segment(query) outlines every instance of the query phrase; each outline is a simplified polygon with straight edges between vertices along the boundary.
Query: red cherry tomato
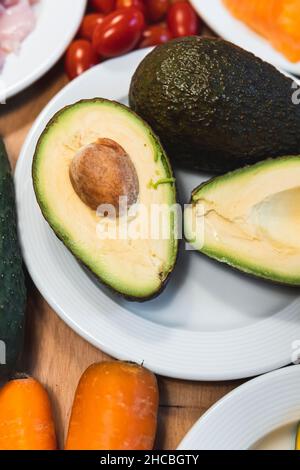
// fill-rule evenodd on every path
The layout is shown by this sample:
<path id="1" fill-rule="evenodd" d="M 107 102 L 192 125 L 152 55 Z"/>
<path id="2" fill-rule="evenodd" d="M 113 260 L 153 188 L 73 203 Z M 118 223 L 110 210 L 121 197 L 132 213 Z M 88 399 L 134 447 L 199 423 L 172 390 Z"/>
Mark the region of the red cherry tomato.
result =
<path id="1" fill-rule="evenodd" d="M 174 38 L 175 37 L 180 37 L 192 35 L 196 35 L 199 31 L 199 19 L 196 14 L 192 7 L 188 2 L 184 1 L 178 1 L 180 2 L 173 3 L 169 9 L 167 19 L 168 26 Z"/>
<path id="2" fill-rule="evenodd" d="M 139 9 L 144 13 L 145 13 L 145 5 L 143 0 L 117 0 L 116 5 L 116 9 L 124 8 L 135 7 Z"/>
<path id="3" fill-rule="evenodd" d="M 133 7 L 120 9 L 108 15 L 100 25 L 96 27 L 93 37 L 93 46 L 95 51 L 100 55 L 104 57 L 114 57 L 128 52 L 134 48 L 139 41 L 145 25 L 143 12 L 136 8 Z"/>
<path id="4" fill-rule="evenodd" d="M 90 7 L 96 11 L 99 12 L 107 14 L 113 11 L 115 7 L 116 1 L 117 0 L 90 0 L 89 3 Z"/>
<path id="5" fill-rule="evenodd" d="M 105 16 L 104 14 L 100 13 L 92 13 L 85 15 L 82 21 L 79 31 L 79 36 L 85 39 L 92 40 L 93 34 L 95 29 L 97 25 L 101 24 Z"/>
<path id="6" fill-rule="evenodd" d="M 157 24 L 149 26 L 144 30 L 142 35 L 142 39 L 139 45 L 140 48 L 143 48 L 153 46 L 164 43 L 172 39 L 172 36 L 166 24 L 164 23 L 159 23 L 161 24 Z"/>
<path id="7" fill-rule="evenodd" d="M 148 21 L 151 22 L 155 22 L 153 23 L 160 21 L 166 16 L 168 9 L 170 3 L 169 0 L 145 0 L 146 6 L 146 16 Z"/>
<path id="8" fill-rule="evenodd" d="M 81 74 L 97 63 L 99 59 L 97 55 L 93 49 L 90 42 L 84 39 L 79 39 L 72 42 L 67 50 L 65 60 L 65 68 L 66 72 L 70 79 L 73 79 Z"/>

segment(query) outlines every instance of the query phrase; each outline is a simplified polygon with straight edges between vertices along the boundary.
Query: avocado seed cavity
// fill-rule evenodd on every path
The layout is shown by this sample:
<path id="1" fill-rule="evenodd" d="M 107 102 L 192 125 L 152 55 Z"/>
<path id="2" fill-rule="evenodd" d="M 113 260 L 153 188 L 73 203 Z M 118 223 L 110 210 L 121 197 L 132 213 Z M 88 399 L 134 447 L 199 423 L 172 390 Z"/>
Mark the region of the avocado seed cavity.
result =
<path id="1" fill-rule="evenodd" d="M 70 177 L 74 190 L 83 202 L 91 209 L 96 210 L 102 205 L 112 205 L 119 216 L 120 198 L 127 198 L 127 208 L 136 203 L 138 198 L 139 190 L 139 183 L 137 174 L 134 166 L 129 156 L 121 146 L 116 142 L 107 138 L 101 138 L 79 150 L 74 157 L 70 166 Z"/>

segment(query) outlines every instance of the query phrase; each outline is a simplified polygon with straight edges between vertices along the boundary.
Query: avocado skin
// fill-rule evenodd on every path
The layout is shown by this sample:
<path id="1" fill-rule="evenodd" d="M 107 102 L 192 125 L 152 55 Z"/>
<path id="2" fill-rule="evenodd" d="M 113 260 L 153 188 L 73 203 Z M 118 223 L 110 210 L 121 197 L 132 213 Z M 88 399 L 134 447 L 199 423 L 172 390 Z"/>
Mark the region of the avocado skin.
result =
<path id="1" fill-rule="evenodd" d="M 126 106 L 116 101 L 110 100 L 103 98 L 96 97 L 92 99 L 83 99 L 73 104 L 65 106 L 56 113 L 50 120 L 38 140 L 33 158 L 32 171 L 32 177 L 35 194 L 43 217 L 52 229 L 57 239 L 61 242 L 70 250 L 70 240 L 62 232 L 57 230 L 55 226 L 51 222 L 48 216 L 47 209 L 39 196 L 36 185 L 38 178 L 37 161 L 37 157 L 44 133 L 46 134 L 56 120 L 67 110 L 76 105 L 91 102 L 99 103 L 108 101 L 113 105 L 127 109 L 134 115 L 137 114 L 132 110 L 131 110 Z M 100 279 L 96 273 L 71 249 L 72 254 L 80 266 L 98 283 L 103 285 L 108 291 L 129 302 L 133 302 L 141 304 L 157 298 L 163 293 L 169 282 L 172 273 L 177 265 L 178 257 L 178 249 L 180 240 L 176 240 L 177 244 L 174 252 L 175 254 L 173 266 L 172 268 L 161 281 L 159 289 L 152 294 L 139 297 L 129 295 L 124 292 L 121 292 L 115 289 L 108 283 L 104 279 Z M 173 176 L 173 171 L 169 159 L 164 151 L 162 158 L 163 158 L 164 166 L 168 176 Z M 154 135 L 148 124 L 144 121 L 144 126 L 148 128 L 158 144 L 162 147 L 161 143 L 158 137 Z M 177 186 L 175 182 L 174 187 L 174 198 L 177 202 Z M 137 115 L 138 119 L 142 121 L 141 117 Z"/>
<path id="2" fill-rule="evenodd" d="M 292 103 L 293 82 L 270 65 L 248 52 L 223 40 L 193 36 L 177 39 L 156 48 L 141 62 L 132 79 L 130 90 L 130 105 L 134 111 L 147 121 L 160 138 L 170 158 L 180 166 L 194 170 L 212 171 L 217 173 L 227 171 L 271 157 L 300 154 L 300 106 Z"/>
<path id="3" fill-rule="evenodd" d="M 0 340 L 4 342 L 6 346 L 6 365 L 0 365 L 0 377 L 5 376 L 15 371 L 17 364 L 23 345 L 23 331 L 26 300 L 26 292 L 24 275 L 22 267 L 22 262 L 21 251 L 19 245 L 17 231 L 17 223 L 13 180 L 7 154 L 2 140 L 0 138 Z"/>

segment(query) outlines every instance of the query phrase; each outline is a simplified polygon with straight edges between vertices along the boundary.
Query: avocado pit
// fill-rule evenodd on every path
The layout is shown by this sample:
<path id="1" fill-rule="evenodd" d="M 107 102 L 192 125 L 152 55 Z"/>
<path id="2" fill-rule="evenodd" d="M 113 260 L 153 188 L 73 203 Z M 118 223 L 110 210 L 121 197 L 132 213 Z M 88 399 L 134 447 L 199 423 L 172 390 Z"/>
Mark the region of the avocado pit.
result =
<path id="1" fill-rule="evenodd" d="M 136 203 L 139 195 L 139 182 L 136 170 L 129 156 L 123 148 L 116 141 L 106 138 L 100 138 L 95 142 L 90 144 L 82 148 L 77 152 L 72 161 L 70 167 L 70 179 L 76 193 L 85 204 L 93 210 L 97 210 L 102 205 L 110 205 L 114 207 L 117 215 L 120 215 L 120 198 L 125 198 L 128 207 Z"/>

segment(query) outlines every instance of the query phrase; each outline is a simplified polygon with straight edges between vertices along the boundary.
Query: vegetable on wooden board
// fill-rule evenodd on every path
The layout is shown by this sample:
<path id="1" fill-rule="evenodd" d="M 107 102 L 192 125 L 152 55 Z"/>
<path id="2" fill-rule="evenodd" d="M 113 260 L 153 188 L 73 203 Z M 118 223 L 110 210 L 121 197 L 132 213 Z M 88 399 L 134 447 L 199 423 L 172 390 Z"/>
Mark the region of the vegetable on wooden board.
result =
<path id="1" fill-rule="evenodd" d="M 300 450 L 300 421 L 297 428 L 296 441 L 296 445 L 295 450 Z"/>
<path id="2" fill-rule="evenodd" d="M 15 199 L 13 181 L 10 165 L 4 144 L 0 137 L 0 377 L 8 375 L 15 371 L 22 348 L 23 344 L 23 328 L 26 300 L 26 293 L 24 276 L 22 268 L 22 260 L 21 253 L 18 241 Z"/>
<path id="3" fill-rule="evenodd" d="M 55 431 L 50 402 L 47 392 L 39 382 L 29 377 L 25 377 L 9 381 L 0 390 L 0 450 L 54 450 L 57 448 L 56 443 Z"/>
<path id="4" fill-rule="evenodd" d="M 105 362 L 100 364 L 94 364 L 88 368 L 81 378 L 76 392 L 69 424 L 69 429 L 65 447 L 66 450 L 151 450 L 154 444 L 157 422 L 157 416 L 159 396 L 157 382 L 154 374 L 141 366 L 132 363 L 116 362 Z"/>

